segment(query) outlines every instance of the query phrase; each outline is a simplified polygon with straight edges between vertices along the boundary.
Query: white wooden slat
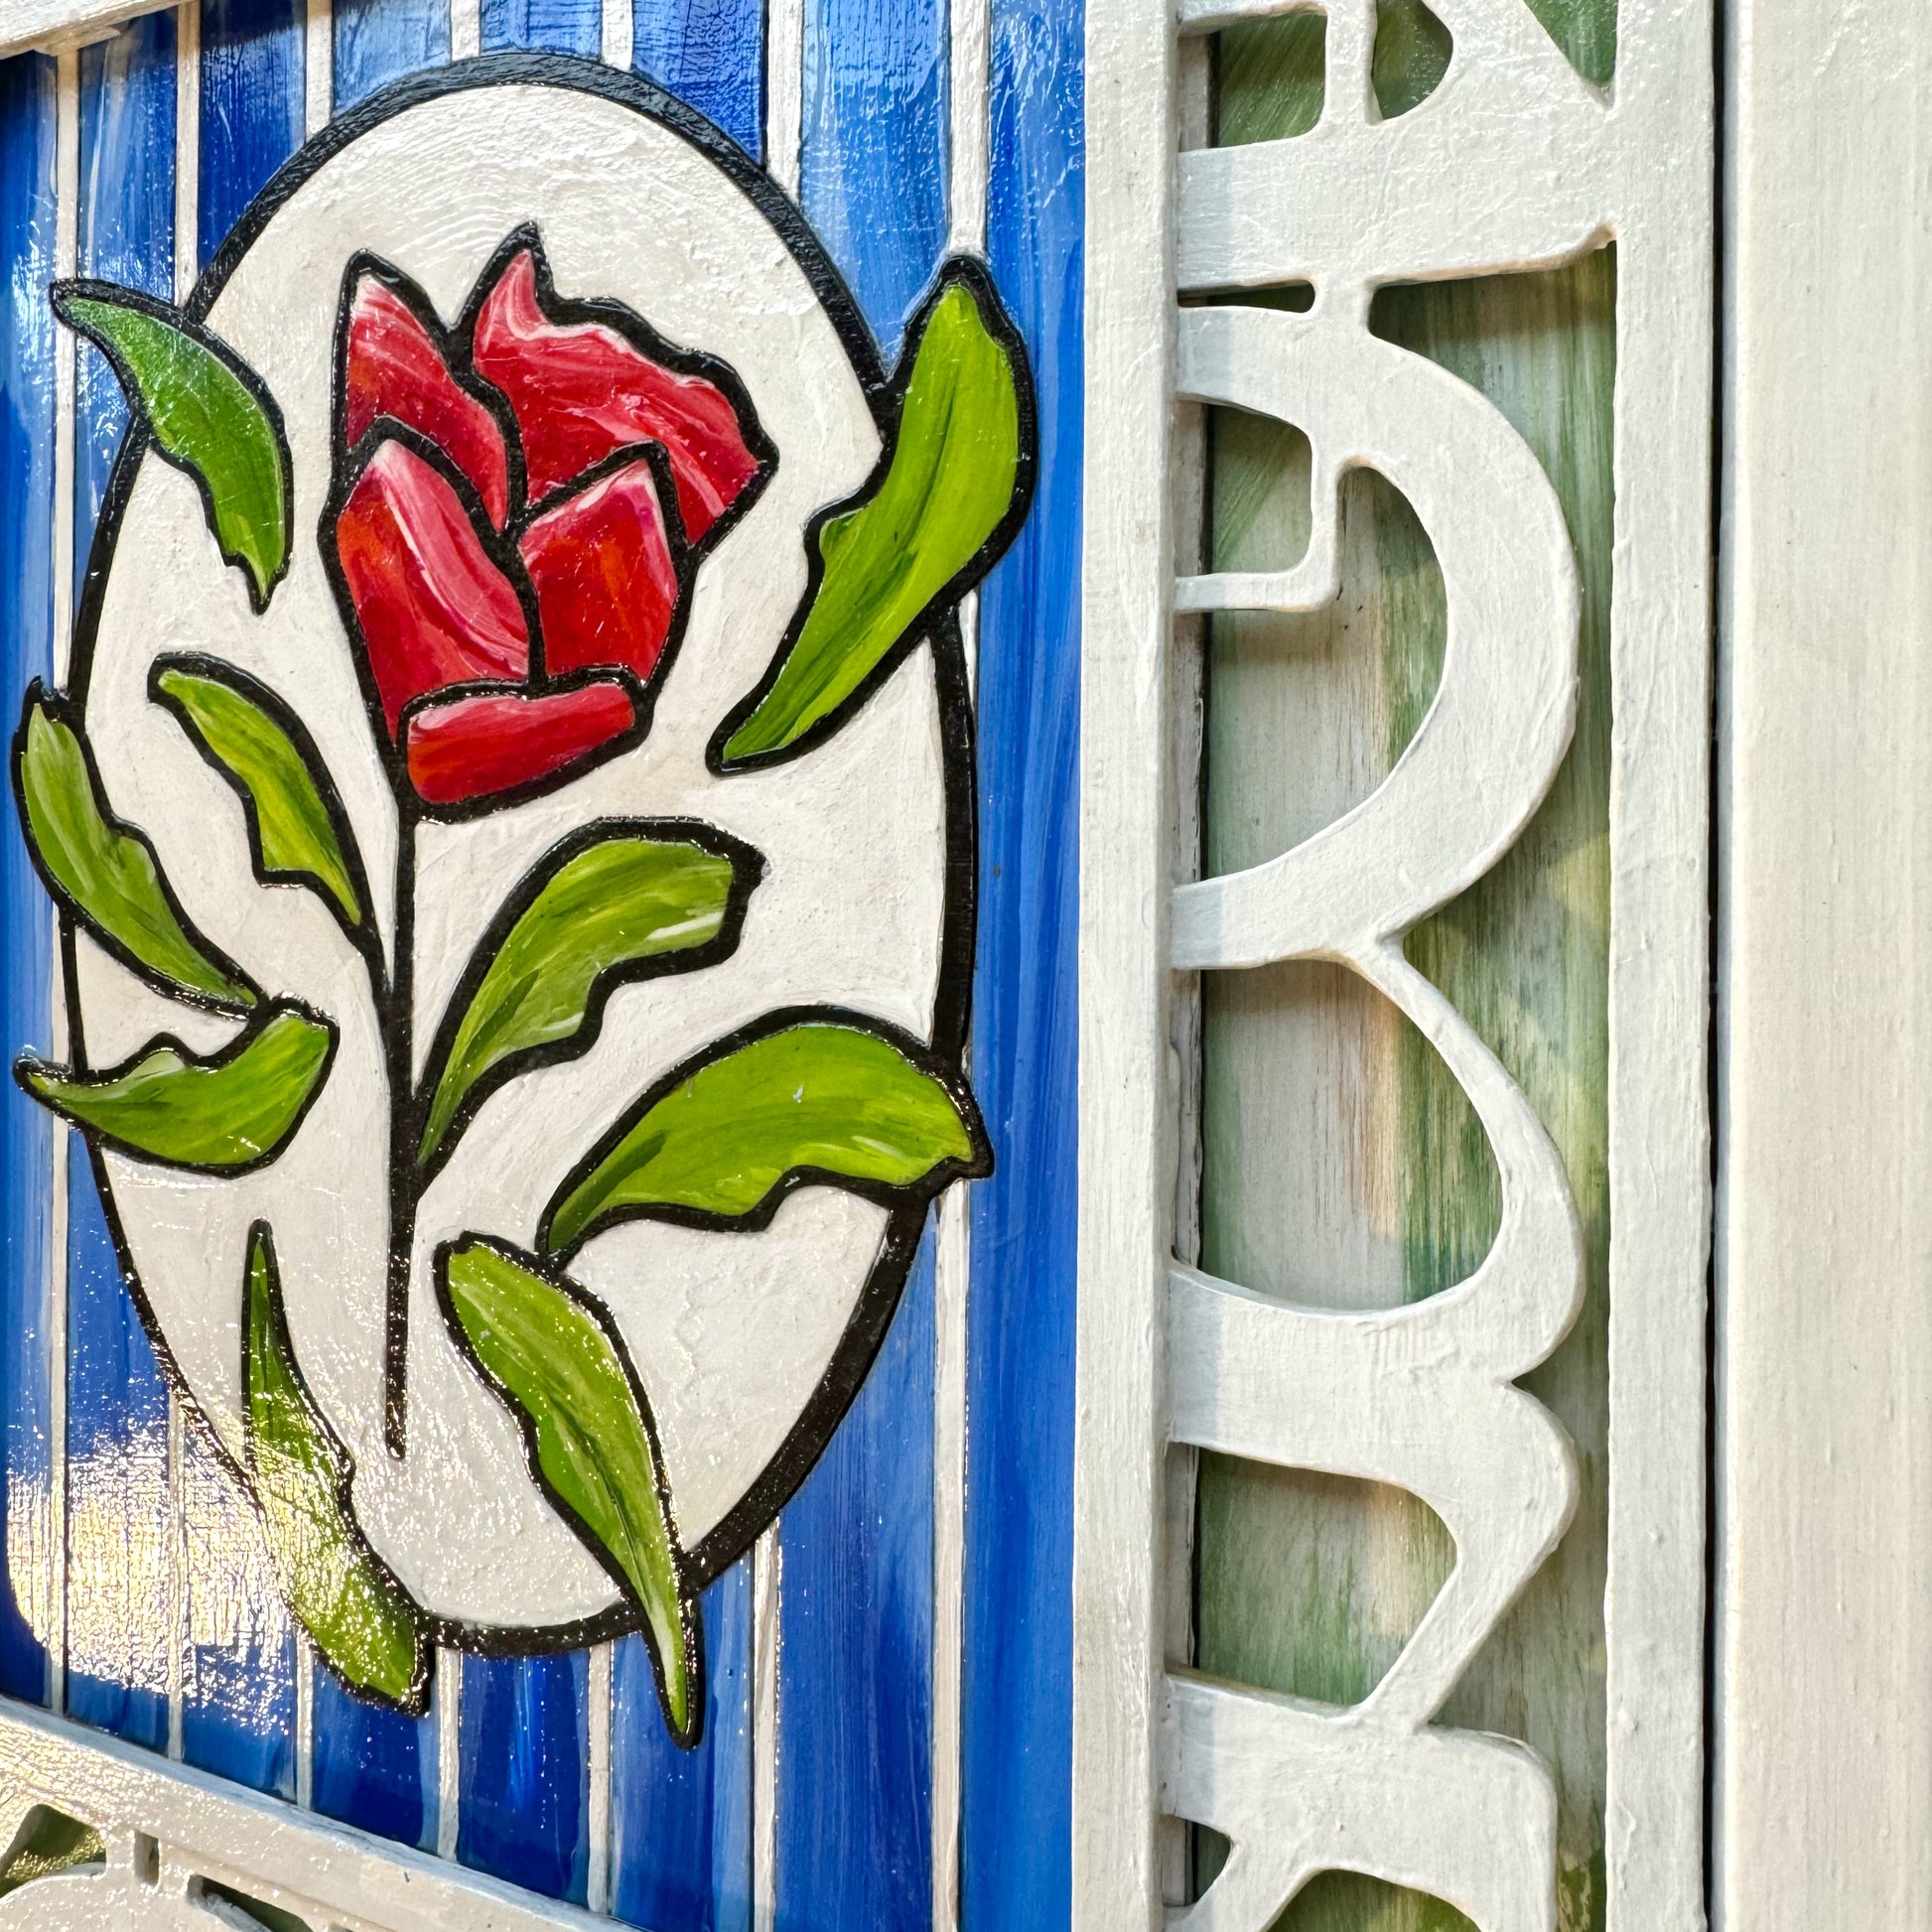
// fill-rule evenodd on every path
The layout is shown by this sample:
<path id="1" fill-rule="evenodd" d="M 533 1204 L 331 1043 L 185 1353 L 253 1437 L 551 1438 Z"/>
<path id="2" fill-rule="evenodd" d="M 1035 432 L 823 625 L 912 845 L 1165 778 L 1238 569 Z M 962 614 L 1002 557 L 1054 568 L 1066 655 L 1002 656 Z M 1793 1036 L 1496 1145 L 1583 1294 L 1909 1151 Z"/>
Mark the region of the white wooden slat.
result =
<path id="1" fill-rule="evenodd" d="M 1169 1064 L 1168 657 L 1172 621 L 1171 384 L 1173 308 L 1170 266 L 1170 152 L 1154 132 L 1173 126 L 1175 43 L 1169 8 L 1158 0 L 1123 0 L 1088 12 L 1086 35 L 1085 426 L 1081 649 L 1078 1052 L 1079 1135 L 1073 1542 L 1072 1919 L 1081 1932 L 1159 1927 L 1163 1913 L 1155 1815 L 1157 1693 L 1164 1651 L 1166 1598 L 1161 1546 L 1166 1454 L 1161 1393 L 1165 1283 L 1172 1238 L 1175 1134 Z"/>
<path id="2" fill-rule="evenodd" d="M 1718 1371 L 1720 1422 L 1715 1922 L 1725 1932 L 1926 1924 L 1932 1885 L 1932 1013 L 1927 966 L 1932 920 L 1932 386 L 1925 380 L 1932 198 L 1932 8 L 1846 6 L 1839 0 L 1739 0 L 1730 7 L 1724 66 L 1727 129 L 1719 722 L 1721 765 Z"/>
<path id="3" fill-rule="evenodd" d="M 333 0 L 306 0 L 305 19 L 305 133 L 312 136 L 328 124 L 333 108 Z"/>

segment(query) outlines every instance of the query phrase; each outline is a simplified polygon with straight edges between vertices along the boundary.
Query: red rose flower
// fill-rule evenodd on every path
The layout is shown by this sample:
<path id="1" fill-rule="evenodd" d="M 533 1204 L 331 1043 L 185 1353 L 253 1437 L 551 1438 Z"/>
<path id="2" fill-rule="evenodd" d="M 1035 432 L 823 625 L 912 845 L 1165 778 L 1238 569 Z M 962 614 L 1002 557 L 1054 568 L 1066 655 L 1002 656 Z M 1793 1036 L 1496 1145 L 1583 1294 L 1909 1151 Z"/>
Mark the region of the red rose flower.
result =
<path id="1" fill-rule="evenodd" d="M 565 304 L 555 296 L 534 230 L 511 235 L 479 281 L 457 329 L 446 332 L 421 289 L 388 265 L 358 256 L 345 278 L 337 350 L 335 489 L 324 522 L 324 549 L 398 781 L 435 814 L 481 809 L 561 781 L 637 740 L 647 726 L 651 693 L 675 648 L 698 559 L 749 504 L 774 460 L 739 383 L 721 363 L 672 348 L 621 304 Z"/>

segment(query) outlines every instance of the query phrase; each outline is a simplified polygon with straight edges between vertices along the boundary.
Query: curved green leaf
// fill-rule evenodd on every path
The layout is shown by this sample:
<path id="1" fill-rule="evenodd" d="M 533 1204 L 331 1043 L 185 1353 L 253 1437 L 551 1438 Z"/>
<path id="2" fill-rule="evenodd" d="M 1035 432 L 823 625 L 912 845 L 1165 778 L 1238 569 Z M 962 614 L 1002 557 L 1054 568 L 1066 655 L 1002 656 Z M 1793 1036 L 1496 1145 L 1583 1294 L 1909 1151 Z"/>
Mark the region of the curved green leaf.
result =
<path id="1" fill-rule="evenodd" d="M 567 1253 L 612 1221 L 664 1211 L 738 1221 L 774 1204 L 784 1185 L 802 1174 L 879 1189 L 937 1189 L 955 1176 L 985 1170 L 986 1142 L 974 1108 L 938 1075 L 939 1062 L 864 1027 L 813 1019 L 783 1026 L 674 1074 L 648 1093 L 550 1202 L 539 1238 L 546 1252 Z"/>
<path id="2" fill-rule="evenodd" d="M 431 1163 L 460 1119 L 467 1119 L 489 1093 L 533 1063 L 554 1061 L 588 1049 L 596 1035 L 605 1002 L 618 985 L 656 972 L 681 971 L 712 964 L 735 947 L 746 899 L 762 864 L 752 849 L 714 832 L 699 838 L 661 836 L 640 822 L 614 830 L 607 824 L 556 847 L 540 864 L 482 941 L 463 985 L 476 987 L 466 1003 L 460 991 L 429 1060 L 435 1087 L 420 1141 L 420 1159 Z"/>
<path id="3" fill-rule="evenodd" d="M 523 1428 L 534 1470 L 576 1528 L 615 1565 L 650 1642 L 667 1723 L 681 1742 L 694 1742 L 700 1707 L 693 1605 L 682 1582 L 667 1485 L 645 1404 L 603 1318 L 581 1291 L 559 1284 L 496 1245 L 472 1236 L 444 1250 L 440 1258 L 446 1302 L 473 1355 Z"/>
<path id="4" fill-rule="evenodd" d="M 277 1581 L 292 1611 L 331 1666 L 353 1688 L 420 1711 L 426 1700 L 429 1647 L 419 1614 L 399 1586 L 369 1550 L 354 1521 L 348 1500 L 353 1466 L 302 1383 L 288 1332 L 272 1240 L 265 1224 L 251 1229 L 245 1301 L 246 1439 L 251 1476 Z"/>
<path id="5" fill-rule="evenodd" d="M 163 1166 L 234 1174 L 266 1164 L 282 1150 L 320 1089 L 335 1051 L 338 1034 L 331 1023 L 292 1003 L 278 1003 L 220 1052 L 199 1057 L 172 1040 L 158 1040 L 121 1066 L 96 1074 L 77 1074 L 27 1056 L 16 1064 L 16 1076 L 24 1088 L 61 1116 L 93 1131 L 115 1148 Z"/>
<path id="6" fill-rule="evenodd" d="M 290 467 L 279 411 L 259 377 L 225 345 L 170 305 L 109 283 L 83 281 L 55 284 L 50 297 L 58 316 L 106 354 L 131 405 L 146 419 L 158 452 L 195 479 L 223 559 L 246 572 L 253 609 L 261 613 L 288 563 L 288 533 L 292 513 Z"/>
<path id="7" fill-rule="evenodd" d="M 256 877 L 266 883 L 296 883 L 308 886 L 329 900 L 350 930 L 365 917 L 353 838 L 340 805 L 325 796 L 329 776 L 305 728 L 268 689 L 232 667 L 205 658 L 180 657 L 157 660 L 149 679 L 152 696 L 172 710 L 243 801 Z"/>
<path id="8" fill-rule="evenodd" d="M 1021 490 L 1031 429 L 1007 330 L 989 331 L 983 307 L 999 313 L 991 285 L 962 274 L 947 278 L 907 337 L 910 367 L 889 464 L 856 505 L 824 522 L 817 538 L 821 570 L 776 664 L 746 715 L 733 714 L 716 757 L 720 769 L 742 768 L 780 754 L 832 720 L 941 595 L 978 557 L 982 571 L 996 559 L 983 549 L 1007 519 Z"/>
<path id="9" fill-rule="evenodd" d="M 14 744 L 13 777 L 22 820 L 31 850 L 48 889 L 117 957 L 166 992 L 229 1011 L 246 1011 L 257 1003 L 258 994 L 240 970 L 190 925 L 164 880 L 151 845 L 139 831 L 111 815 L 80 726 L 70 706 L 35 684 L 28 691 L 22 723 Z"/>

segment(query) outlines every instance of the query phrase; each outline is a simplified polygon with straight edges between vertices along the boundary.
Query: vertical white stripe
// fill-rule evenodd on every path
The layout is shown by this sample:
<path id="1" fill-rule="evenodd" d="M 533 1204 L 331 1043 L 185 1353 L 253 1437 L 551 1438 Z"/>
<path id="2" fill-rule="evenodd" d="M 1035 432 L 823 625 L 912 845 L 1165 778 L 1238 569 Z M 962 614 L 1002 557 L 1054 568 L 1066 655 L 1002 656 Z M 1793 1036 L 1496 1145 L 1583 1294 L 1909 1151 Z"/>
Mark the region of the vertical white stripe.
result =
<path id="1" fill-rule="evenodd" d="M 930 1745 L 933 1932 L 951 1932 L 958 1926 L 964 1623 L 970 1201 L 967 1187 L 957 1186 L 941 1197 L 938 1207 L 935 1282 L 932 1703 Z M 989 158 L 990 0 L 951 0 L 949 53 L 948 246 L 952 252 L 980 254 L 984 251 Z M 959 620 L 970 687 L 976 694 L 979 599 L 975 593 L 961 601 Z"/>
<path id="2" fill-rule="evenodd" d="M 774 1932 L 779 1632 L 778 1623 L 781 1566 L 776 1524 L 761 1533 L 753 1554 L 754 1630 L 752 1697 L 753 1765 L 752 1823 L 753 1827 L 753 1932 Z"/>
<path id="3" fill-rule="evenodd" d="M 626 70 L 631 67 L 633 50 L 633 0 L 603 0 L 602 17 L 601 58 L 607 64 Z"/>
<path id="4" fill-rule="evenodd" d="M 481 51 L 481 0 L 451 0 L 450 57 L 453 61 L 476 57 Z"/>
<path id="5" fill-rule="evenodd" d="M 329 123 L 333 109 L 333 0 L 307 0 L 305 47 L 305 133 L 312 137 Z"/>
<path id="6" fill-rule="evenodd" d="M 588 1865 L 586 1903 L 592 1913 L 608 1913 L 611 1908 L 612 1885 L 611 1803 L 614 1648 L 610 1643 L 601 1643 L 590 1648 L 587 1697 L 589 1813 L 588 1820 Z"/>
<path id="7" fill-rule="evenodd" d="M 70 1134 L 57 1122 L 53 1127 L 49 1228 L 49 1423 L 50 1550 L 44 1629 L 48 1645 L 48 1702 L 57 1713 L 65 1708 L 66 1616 L 68 1273 L 68 1164 Z M 61 327 L 55 337 L 55 447 L 52 532 L 53 604 L 52 665 L 57 686 L 66 683 L 70 653 L 74 536 L 73 503 L 75 465 L 75 358 L 72 333 Z M 72 277 L 78 266 L 79 139 L 79 54 L 69 47 L 57 59 L 56 203 L 56 277 Z M 49 1035 L 57 1058 L 66 1055 L 67 1031 L 56 916 L 49 914 L 56 936 Z"/>
<path id="8" fill-rule="evenodd" d="M 766 77 L 765 164 L 768 175 L 794 199 L 799 192 L 803 102 L 804 0 L 766 0 Z"/>
<path id="9" fill-rule="evenodd" d="M 201 26 L 199 0 L 186 0 L 177 10 L 176 171 L 175 188 L 174 276 L 176 302 L 184 302 L 199 276 L 199 219 Z"/>
<path id="10" fill-rule="evenodd" d="M 970 1214 L 968 1189 L 958 1185 L 941 1196 L 938 1207 L 935 1282 L 933 1590 L 931 1750 L 932 1915 L 935 1932 L 950 1932 L 959 1924 L 959 1830 L 966 1455 L 967 1313 L 970 1273 Z"/>
<path id="11" fill-rule="evenodd" d="M 295 1699 L 295 1736 L 296 1804 L 305 1810 L 314 1807 L 314 1689 L 315 1657 L 309 1642 L 298 1626 L 294 1636 L 296 1663 Z"/>
<path id="12" fill-rule="evenodd" d="M 458 1854 L 461 1753 L 461 1654 L 449 1648 L 439 1648 L 436 1659 L 434 1696 L 436 1712 L 438 1766 L 438 1807 L 436 1849 L 439 1857 L 453 1861 Z"/>
<path id="13" fill-rule="evenodd" d="M 989 103 L 990 0 L 950 0 L 950 150 L 948 174 L 949 249 L 977 254 L 984 248 L 990 144 Z"/>
<path id="14" fill-rule="evenodd" d="M 199 0 L 186 0 L 177 10 L 176 119 L 174 226 L 174 293 L 177 303 L 185 301 L 199 274 L 199 217 L 201 26 Z M 182 1757 L 187 1621 L 190 1609 L 186 1497 L 186 1427 L 181 1396 L 171 1383 L 168 1389 L 167 1438 L 168 1531 L 166 1565 L 168 1603 L 166 1664 L 168 1756 Z"/>

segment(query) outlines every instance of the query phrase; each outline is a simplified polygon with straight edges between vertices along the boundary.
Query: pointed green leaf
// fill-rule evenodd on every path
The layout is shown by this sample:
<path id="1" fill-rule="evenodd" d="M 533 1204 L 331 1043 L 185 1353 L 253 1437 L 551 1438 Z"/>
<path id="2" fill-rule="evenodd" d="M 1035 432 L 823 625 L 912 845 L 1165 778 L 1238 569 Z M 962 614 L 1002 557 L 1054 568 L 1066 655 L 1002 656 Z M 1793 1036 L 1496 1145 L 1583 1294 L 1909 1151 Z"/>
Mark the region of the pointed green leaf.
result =
<path id="1" fill-rule="evenodd" d="M 242 800 L 256 877 L 264 882 L 305 884 L 330 901 L 349 930 L 359 926 L 364 915 L 353 838 L 313 741 L 297 719 L 267 688 L 234 668 L 211 659 L 183 657 L 158 659 L 149 680 L 153 697 L 173 711 Z"/>
<path id="2" fill-rule="evenodd" d="M 14 747 L 14 782 L 27 839 L 47 886 L 111 953 L 165 991 L 222 1009 L 243 1012 L 256 1004 L 257 994 L 240 970 L 189 924 L 163 878 L 151 845 L 140 832 L 111 815 L 82 733 L 70 705 L 32 685 Z"/>
<path id="3" fill-rule="evenodd" d="M 163 1166 L 234 1174 L 266 1164 L 283 1149 L 322 1086 L 338 1040 L 333 1024 L 291 1003 L 277 1003 L 227 1046 L 211 1056 L 197 1056 L 172 1040 L 159 1040 L 117 1068 L 85 1075 L 23 1056 L 15 1075 L 26 1090 L 63 1117 L 92 1130 L 117 1149 Z"/>
<path id="4" fill-rule="evenodd" d="M 998 309 L 990 284 L 949 277 L 907 339 L 911 369 L 888 466 L 858 504 L 824 523 L 817 537 L 821 570 L 774 669 L 747 715 L 733 714 L 718 760 L 722 769 L 738 768 L 776 756 L 830 722 L 949 586 L 978 559 L 982 572 L 995 558 L 981 552 L 1008 517 L 1022 486 L 1029 429 L 1009 334 L 989 331 L 982 306 Z"/>
<path id="5" fill-rule="evenodd" d="M 279 411 L 262 381 L 230 348 L 169 304 L 104 282 L 69 282 L 56 285 L 50 295 L 58 316 L 106 354 L 132 407 L 146 419 L 159 453 L 195 479 L 223 559 L 246 572 L 253 609 L 262 612 L 287 565 L 291 499 L 290 466 Z"/>
<path id="6" fill-rule="evenodd" d="M 612 1221 L 667 1210 L 727 1220 L 743 1219 L 771 1204 L 787 1182 L 802 1174 L 883 1189 L 937 1188 L 956 1175 L 981 1171 L 986 1156 L 983 1132 L 971 1104 L 938 1075 L 938 1061 L 866 1028 L 814 1020 L 784 1026 L 675 1074 L 648 1093 L 551 1201 L 540 1237 L 546 1252 L 567 1253 Z"/>
<path id="7" fill-rule="evenodd" d="M 528 1263 L 478 1237 L 468 1237 L 442 1254 L 443 1281 L 449 1308 L 476 1359 L 523 1428 L 536 1474 L 578 1529 L 613 1563 L 641 1617 L 657 1668 L 667 1724 L 681 1741 L 692 1741 L 699 1712 L 692 1603 L 683 1586 L 667 1487 L 645 1405 L 603 1318 L 582 1291 L 555 1282 Z"/>
<path id="8" fill-rule="evenodd" d="M 587 1050 L 595 1039 L 608 996 L 618 985 L 656 973 L 687 970 L 715 963 L 735 946 L 747 897 L 762 864 L 752 849 L 715 832 L 696 837 L 655 836 L 642 822 L 614 829 L 607 823 L 555 847 L 518 891 L 478 949 L 463 986 L 476 988 L 465 1002 L 460 991 L 429 1060 L 436 1082 L 420 1145 L 420 1159 L 431 1163 L 459 1118 L 467 1119 L 489 1093 L 532 1064 L 559 1060 Z"/>
<path id="9" fill-rule="evenodd" d="M 349 1685 L 410 1709 L 421 1709 L 427 1682 L 428 1644 L 419 1614 L 399 1586 L 365 1544 L 350 1509 L 351 1463 L 302 1383 L 283 1311 L 279 1274 L 268 1229 L 259 1222 L 250 1234 L 245 1311 L 246 1437 L 252 1480 L 277 1581 L 291 1610 L 329 1663 Z"/>

